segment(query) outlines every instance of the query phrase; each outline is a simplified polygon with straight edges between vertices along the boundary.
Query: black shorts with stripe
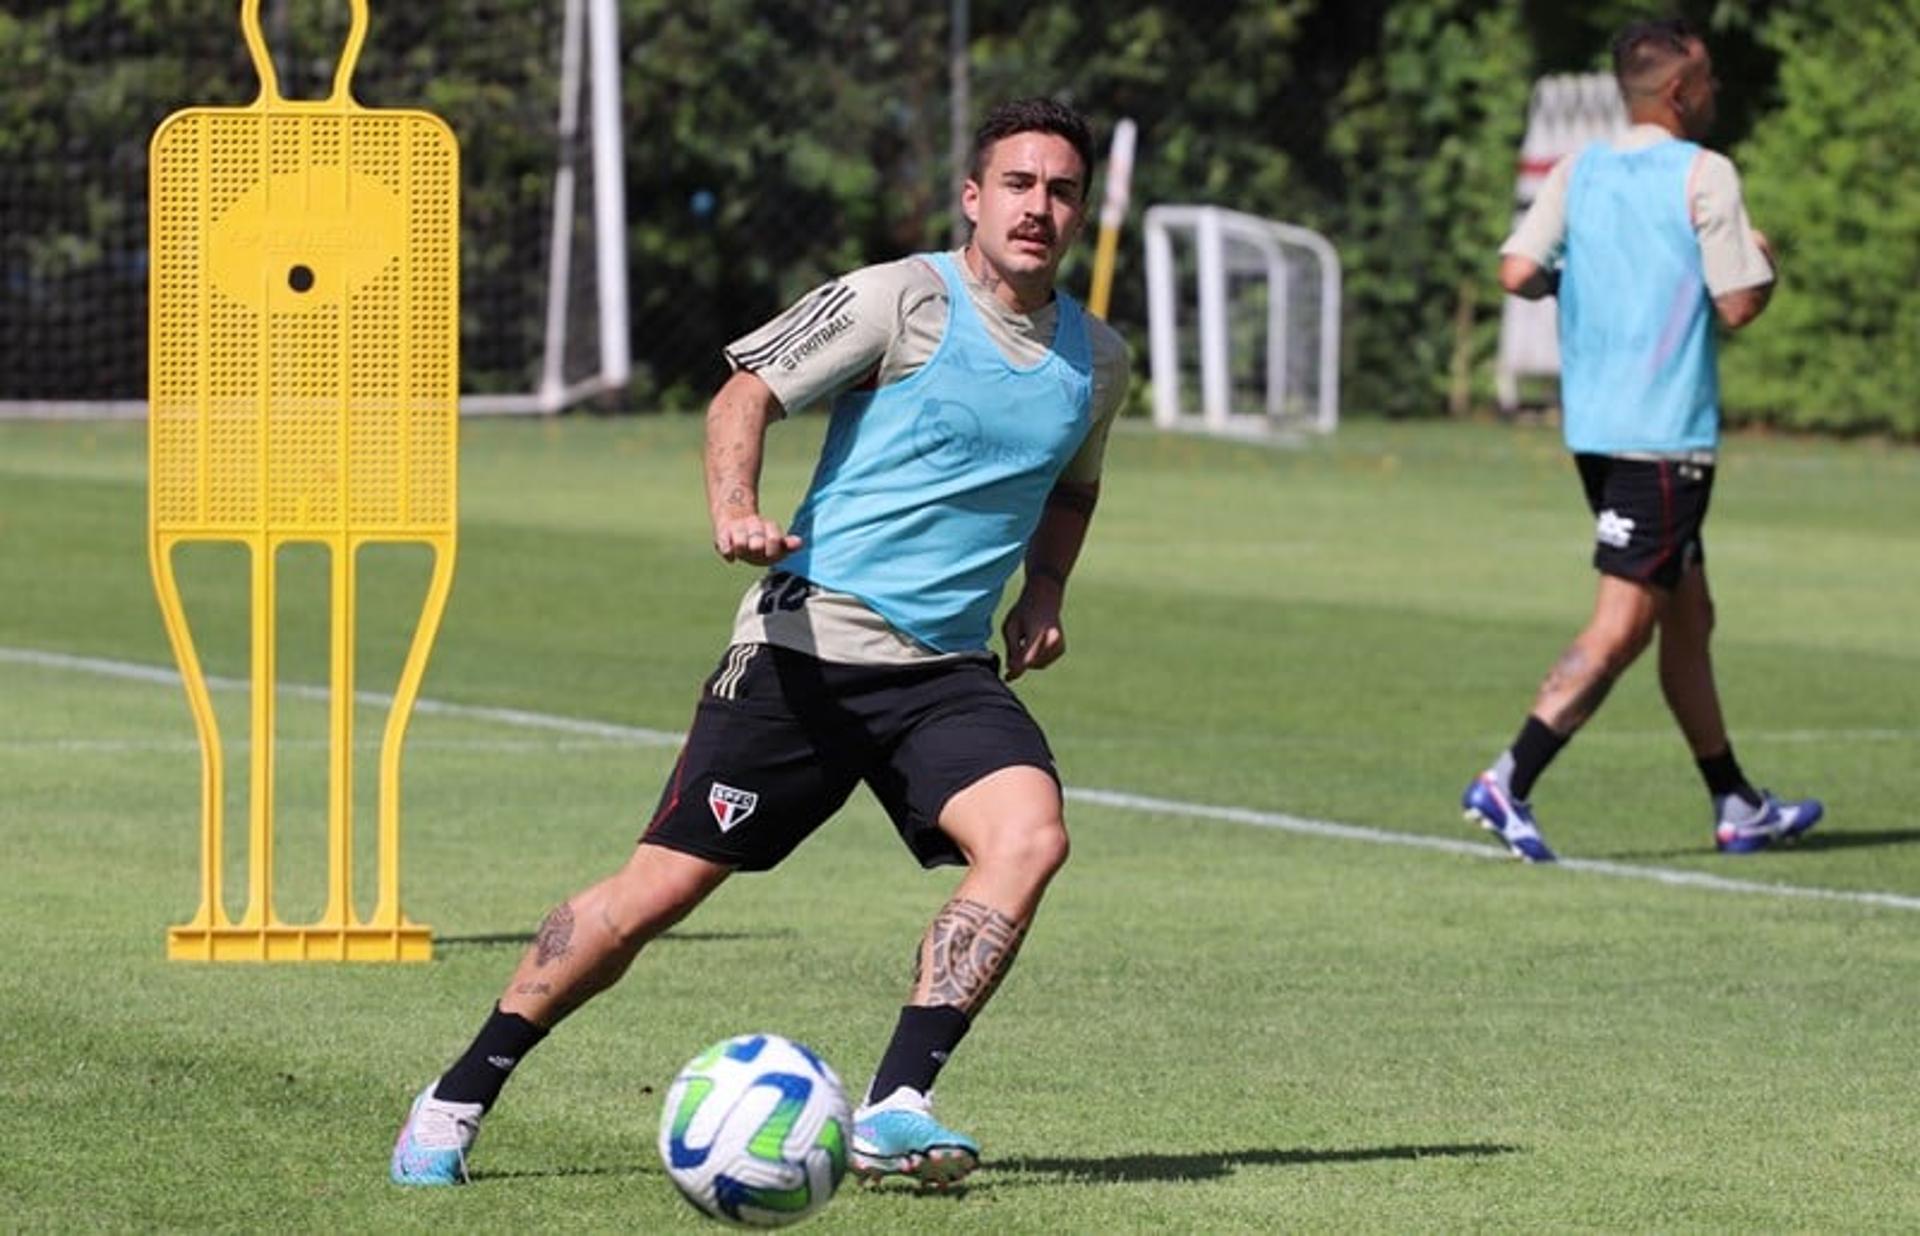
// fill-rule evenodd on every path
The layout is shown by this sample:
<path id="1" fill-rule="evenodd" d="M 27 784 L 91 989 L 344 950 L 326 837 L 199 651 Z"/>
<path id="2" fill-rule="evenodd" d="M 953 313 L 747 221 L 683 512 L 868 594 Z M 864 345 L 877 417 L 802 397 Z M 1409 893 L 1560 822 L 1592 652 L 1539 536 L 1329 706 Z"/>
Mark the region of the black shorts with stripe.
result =
<path id="1" fill-rule="evenodd" d="M 732 645 L 703 689 L 692 729 L 641 843 L 661 845 L 748 871 L 772 869 L 836 812 L 861 781 L 871 787 L 903 840 L 923 866 L 963 863 L 964 857 L 938 824 L 950 797 L 988 774 L 1013 766 L 1035 765 L 1059 780 L 1051 752 L 1038 725 L 999 676 L 997 662 L 989 658 L 939 661 L 925 665 L 858 666 L 829 663 L 776 645 Z"/>
<path id="2" fill-rule="evenodd" d="M 1593 567 L 1602 573 L 1671 590 L 1687 568 L 1704 563 L 1703 529 L 1716 469 L 1710 464 L 1679 460 L 1649 460 L 1580 453 L 1575 458 L 1589 507 L 1596 519 Z"/>

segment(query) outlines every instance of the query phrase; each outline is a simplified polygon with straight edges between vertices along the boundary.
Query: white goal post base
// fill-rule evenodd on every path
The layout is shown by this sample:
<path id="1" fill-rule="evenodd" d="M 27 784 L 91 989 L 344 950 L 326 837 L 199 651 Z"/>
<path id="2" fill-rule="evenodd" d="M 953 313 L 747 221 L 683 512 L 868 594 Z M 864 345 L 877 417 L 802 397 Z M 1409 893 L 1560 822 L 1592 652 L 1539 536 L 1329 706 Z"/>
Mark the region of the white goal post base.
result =
<path id="1" fill-rule="evenodd" d="M 1148 209 L 1144 221 L 1154 422 L 1159 428 L 1235 436 L 1264 436 L 1298 427 L 1329 434 L 1338 426 L 1341 272 L 1338 256 L 1329 240 L 1312 230 L 1214 206 L 1162 205 Z M 1191 245 L 1196 293 L 1191 311 L 1193 343 L 1198 354 L 1199 406 L 1190 410 L 1183 401 L 1181 282 L 1175 258 L 1176 236 Z M 1264 319 L 1256 324 L 1246 320 L 1256 312 Z M 1234 305 L 1248 305 L 1236 319 Z"/>

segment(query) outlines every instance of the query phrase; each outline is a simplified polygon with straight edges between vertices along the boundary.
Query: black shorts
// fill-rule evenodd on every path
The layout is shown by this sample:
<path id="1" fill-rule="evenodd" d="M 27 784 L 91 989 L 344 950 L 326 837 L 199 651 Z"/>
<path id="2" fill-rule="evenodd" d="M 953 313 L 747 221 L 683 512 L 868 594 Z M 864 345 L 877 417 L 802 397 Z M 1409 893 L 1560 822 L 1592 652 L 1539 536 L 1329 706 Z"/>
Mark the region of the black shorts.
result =
<path id="1" fill-rule="evenodd" d="M 1687 568 L 1704 562 L 1703 528 L 1715 475 L 1713 465 L 1675 460 L 1644 460 L 1580 453 L 1575 457 L 1589 507 L 1596 517 L 1594 567 L 1602 573 L 1671 590 Z"/>
<path id="2" fill-rule="evenodd" d="M 731 646 L 705 687 L 684 749 L 642 840 L 748 871 L 771 870 L 841 807 L 862 780 L 874 791 L 901 837 L 924 867 L 965 862 L 959 850 L 937 824 L 950 797 L 990 773 L 1012 766 L 1034 765 L 1058 779 L 1051 752 L 1036 722 L 998 675 L 997 662 L 986 658 L 939 662 L 922 666 L 858 666 L 833 664 L 773 645 L 743 644 Z"/>

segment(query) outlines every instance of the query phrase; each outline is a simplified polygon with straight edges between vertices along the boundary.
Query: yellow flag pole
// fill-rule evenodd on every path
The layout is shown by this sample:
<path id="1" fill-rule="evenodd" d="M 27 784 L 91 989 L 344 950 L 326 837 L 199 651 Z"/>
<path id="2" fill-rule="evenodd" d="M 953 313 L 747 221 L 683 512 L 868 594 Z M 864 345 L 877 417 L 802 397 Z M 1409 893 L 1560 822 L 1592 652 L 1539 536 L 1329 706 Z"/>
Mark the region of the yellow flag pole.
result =
<path id="1" fill-rule="evenodd" d="M 1138 127 L 1132 119 L 1124 118 L 1116 124 L 1108 163 L 1088 308 L 1097 318 L 1105 319 L 1108 311 L 1119 233 L 1127 208 Z"/>

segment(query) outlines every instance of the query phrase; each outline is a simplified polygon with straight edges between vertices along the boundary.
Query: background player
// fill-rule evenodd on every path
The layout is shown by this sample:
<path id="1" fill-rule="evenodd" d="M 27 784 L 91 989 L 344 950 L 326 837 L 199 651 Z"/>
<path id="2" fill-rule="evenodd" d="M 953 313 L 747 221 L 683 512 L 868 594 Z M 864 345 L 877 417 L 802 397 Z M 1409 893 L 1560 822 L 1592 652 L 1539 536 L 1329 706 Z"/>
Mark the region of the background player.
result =
<path id="1" fill-rule="evenodd" d="M 1708 645 L 1715 616 L 1705 574 L 1702 531 L 1715 471 L 1720 419 L 1713 316 L 1733 330 L 1752 322 L 1767 306 L 1776 279 L 1771 249 L 1748 222 L 1734 165 L 1697 144 L 1712 128 L 1718 84 L 1704 43 L 1684 22 L 1671 20 L 1629 24 L 1614 42 L 1614 68 L 1633 125 L 1611 144 L 1596 144 L 1558 164 L 1502 253 L 1501 280 L 1507 291 L 1530 299 L 1558 295 L 1564 429 L 1596 521 L 1597 598 L 1591 619 L 1550 671 L 1515 742 L 1463 795 L 1464 810 L 1526 861 L 1553 861 L 1527 801 L 1535 781 L 1658 632 L 1660 685 L 1712 798 L 1716 845 L 1722 852 L 1747 852 L 1797 836 L 1820 820 L 1819 801 L 1785 802 L 1751 787 L 1734 756 L 1721 713 Z"/>

